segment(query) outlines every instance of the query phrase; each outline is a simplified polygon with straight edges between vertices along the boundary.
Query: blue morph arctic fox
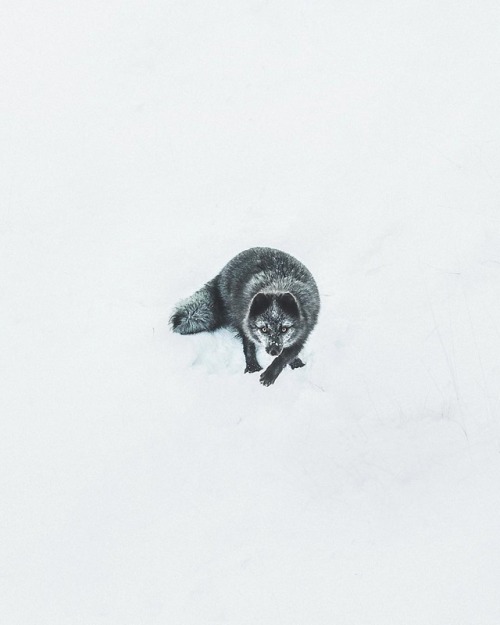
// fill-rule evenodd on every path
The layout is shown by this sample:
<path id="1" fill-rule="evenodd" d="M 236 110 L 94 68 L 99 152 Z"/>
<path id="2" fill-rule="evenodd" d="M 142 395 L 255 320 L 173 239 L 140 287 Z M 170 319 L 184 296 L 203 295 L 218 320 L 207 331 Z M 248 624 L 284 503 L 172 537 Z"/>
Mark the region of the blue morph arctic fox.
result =
<path id="1" fill-rule="evenodd" d="M 305 365 L 298 356 L 317 321 L 320 305 L 319 293 L 313 276 L 305 266 L 289 254 L 272 248 L 256 247 L 242 252 L 232 259 L 217 276 L 208 282 L 190 297 L 180 302 L 174 310 L 170 320 L 173 331 L 182 334 L 191 334 L 226 327 L 235 331 L 242 340 L 246 364 L 245 372 L 256 372 L 262 370 L 256 355 L 256 345 L 262 345 L 269 355 L 276 357 L 260 376 L 260 382 L 266 386 L 271 385 L 288 364 L 293 369 Z"/>

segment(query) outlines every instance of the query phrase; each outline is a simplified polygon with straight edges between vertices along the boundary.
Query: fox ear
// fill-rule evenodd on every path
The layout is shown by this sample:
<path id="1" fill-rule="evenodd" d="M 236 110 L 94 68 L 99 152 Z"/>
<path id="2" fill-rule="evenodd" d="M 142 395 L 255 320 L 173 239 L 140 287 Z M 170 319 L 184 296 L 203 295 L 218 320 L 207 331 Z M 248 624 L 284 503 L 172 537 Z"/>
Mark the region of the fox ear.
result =
<path id="1" fill-rule="evenodd" d="M 277 296 L 278 303 L 287 314 L 298 317 L 300 313 L 299 312 L 299 308 L 297 302 L 295 298 L 291 293 L 287 292 Z"/>
<path id="2" fill-rule="evenodd" d="M 271 297 L 263 293 L 258 293 L 253 299 L 251 305 L 250 304 L 249 316 L 256 316 L 262 313 L 270 306 L 271 302 Z"/>

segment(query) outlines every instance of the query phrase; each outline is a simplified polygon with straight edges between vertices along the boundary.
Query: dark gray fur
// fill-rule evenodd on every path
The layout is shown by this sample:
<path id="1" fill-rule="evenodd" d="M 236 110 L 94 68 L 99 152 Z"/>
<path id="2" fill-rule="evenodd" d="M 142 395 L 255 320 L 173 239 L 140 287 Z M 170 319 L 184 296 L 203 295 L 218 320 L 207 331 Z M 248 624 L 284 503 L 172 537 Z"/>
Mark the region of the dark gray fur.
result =
<path id="1" fill-rule="evenodd" d="M 174 310 L 170 320 L 173 331 L 184 335 L 226 327 L 233 329 L 242 340 L 246 364 L 245 372 L 254 372 L 262 369 L 256 357 L 256 345 L 263 345 L 268 353 L 276 357 L 260 377 L 261 383 L 267 386 L 273 383 L 284 368 L 288 365 L 293 369 L 304 365 L 298 356 L 317 321 L 320 305 L 319 293 L 313 276 L 305 266 L 289 254 L 272 248 L 255 247 L 242 252 L 232 259 L 218 275 L 190 297 L 180 302 Z"/>

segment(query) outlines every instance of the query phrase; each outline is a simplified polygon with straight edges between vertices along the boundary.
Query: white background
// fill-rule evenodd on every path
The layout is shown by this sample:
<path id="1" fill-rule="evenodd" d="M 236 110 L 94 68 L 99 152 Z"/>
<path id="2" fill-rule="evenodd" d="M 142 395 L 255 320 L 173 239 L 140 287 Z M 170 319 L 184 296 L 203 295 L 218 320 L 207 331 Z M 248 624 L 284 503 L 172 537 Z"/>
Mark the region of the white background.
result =
<path id="1" fill-rule="evenodd" d="M 492 0 L 391 2 L 267 0 L 75 2 L 4 0 L 0 11 L 0 621 L 8 625 L 391 625 L 497 625 L 500 621 L 500 396 L 500 37 L 500 4 Z M 275 246 L 299 257 L 315 275 L 323 298 L 320 321 L 305 350 L 306 368 L 284 372 L 272 388 L 261 387 L 257 375 L 245 375 L 241 345 L 227 331 L 182 338 L 169 332 L 167 322 L 173 305 L 211 279 L 234 254 L 253 245 Z"/>

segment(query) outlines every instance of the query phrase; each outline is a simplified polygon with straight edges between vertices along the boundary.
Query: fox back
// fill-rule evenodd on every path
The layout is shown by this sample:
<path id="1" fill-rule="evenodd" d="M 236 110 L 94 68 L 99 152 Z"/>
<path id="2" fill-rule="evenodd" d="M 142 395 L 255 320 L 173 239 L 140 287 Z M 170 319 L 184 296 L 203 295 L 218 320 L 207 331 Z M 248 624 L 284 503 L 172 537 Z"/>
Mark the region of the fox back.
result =
<path id="1" fill-rule="evenodd" d="M 317 321 L 320 305 L 319 293 L 313 276 L 305 266 L 292 256 L 282 251 L 270 248 L 256 247 L 240 253 L 225 266 L 219 275 L 219 287 L 222 299 L 226 305 L 229 325 L 245 331 L 255 322 L 255 316 L 266 311 L 268 316 L 276 318 L 277 314 L 293 316 L 294 320 L 310 330 L 314 327 Z M 255 303 L 253 298 L 262 293 L 266 298 L 260 297 Z"/>

